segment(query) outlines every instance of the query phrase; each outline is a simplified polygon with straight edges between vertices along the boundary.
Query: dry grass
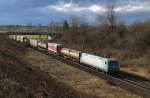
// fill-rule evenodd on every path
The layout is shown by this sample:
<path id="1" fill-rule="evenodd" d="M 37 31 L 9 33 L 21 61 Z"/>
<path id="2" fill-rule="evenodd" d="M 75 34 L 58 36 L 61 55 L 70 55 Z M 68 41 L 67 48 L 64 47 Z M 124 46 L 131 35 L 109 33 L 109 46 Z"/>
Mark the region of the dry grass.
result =
<path id="1" fill-rule="evenodd" d="M 139 96 L 137 96 L 126 91 L 118 87 L 112 86 L 106 83 L 106 81 L 98 78 L 94 76 L 90 75 L 90 74 L 78 69 L 71 66 L 65 64 L 52 58 L 38 52 L 31 50 L 27 53 L 26 58 L 33 66 L 37 66 L 41 68 L 40 69 L 46 72 L 50 75 L 56 78 L 66 84 L 72 87 L 79 92 L 93 96 L 95 96 L 105 98 L 139 98 Z"/>
<path id="2" fill-rule="evenodd" d="M 38 67 L 34 66 L 30 66 L 30 64 L 22 58 L 26 55 L 21 53 L 26 53 L 28 51 L 20 46 L 20 44 L 16 44 L 15 42 L 11 42 L 8 40 L 1 37 L 0 40 L 0 45 L 4 47 L 1 47 L 0 50 L 0 98 L 92 98 L 92 96 L 83 95 L 79 93 L 78 93 L 72 88 L 61 82 L 54 77 L 49 76 L 46 72 L 41 71 Z M 18 47 L 13 47 L 16 46 Z"/>
<path id="3" fill-rule="evenodd" d="M 133 73 L 135 73 L 143 76 L 148 77 L 150 76 L 150 66 L 149 53 L 148 51 L 143 54 L 139 52 L 135 51 L 130 51 L 126 49 L 122 50 L 114 49 L 100 49 L 102 50 L 98 50 L 100 51 L 105 54 L 107 54 L 105 53 L 112 55 L 110 56 L 116 58 L 120 61 L 120 65 L 121 69 L 132 72 Z"/>

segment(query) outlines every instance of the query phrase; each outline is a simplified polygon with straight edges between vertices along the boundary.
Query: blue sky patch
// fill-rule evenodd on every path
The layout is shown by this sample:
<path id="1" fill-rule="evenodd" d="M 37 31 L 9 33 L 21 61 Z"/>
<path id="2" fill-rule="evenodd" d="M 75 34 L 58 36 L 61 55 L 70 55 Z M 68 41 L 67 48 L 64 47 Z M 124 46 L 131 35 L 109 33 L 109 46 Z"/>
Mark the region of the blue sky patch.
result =
<path id="1" fill-rule="evenodd" d="M 68 19 L 74 15 L 78 16 L 82 16 L 87 18 L 89 20 L 94 19 L 92 20 L 96 19 L 96 16 L 100 14 L 103 15 L 106 11 L 108 5 L 113 3 L 115 6 L 115 10 L 120 20 L 130 23 L 136 20 L 140 20 L 142 21 L 146 19 L 150 19 L 150 0 L 0 0 L 0 24 L 48 24 L 52 21 L 63 21 L 64 19 Z"/>

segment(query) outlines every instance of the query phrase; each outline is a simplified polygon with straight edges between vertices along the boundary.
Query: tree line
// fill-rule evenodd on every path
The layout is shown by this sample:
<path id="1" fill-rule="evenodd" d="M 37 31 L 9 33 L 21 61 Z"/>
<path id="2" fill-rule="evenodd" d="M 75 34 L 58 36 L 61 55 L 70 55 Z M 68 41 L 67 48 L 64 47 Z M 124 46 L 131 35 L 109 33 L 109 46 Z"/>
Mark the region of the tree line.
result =
<path id="1" fill-rule="evenodd" d="M 150 61 L 146 58 L 150 58 L 150 50 L 149 52 L 150 46 L 150 19 L 145 19 L 145 21 L 136 21 L 131 24 L 126 24 L 120 20 L 115 12 L 115 6 L 113 5 L 109 5 L 104 15 L 98 15 L 96 19 L 96 23 L 91 25 L 88 19 L 84 18 L 86 17 L 73 16 L 69 19 L 62 22 L 56 21 L 51 21 L 49 25 L 43 26 L 40 24 L 36 26 L 29 24 L 22 26 L 24 25 L 12 25 L 6 26 L 4 25 L 0 26 L 1 31 L 2 29 L 6 30 L 10 29 L 15 30 L 13 29 L 28 30 L 46 31 L 53 32 L 62 32 L 64 36 L 61 38 L 61 42 L 67 47 L 74 49 L 83 51 L 88 52 L 93 52 L 97 54 L 103 55 L 103 54 L 112 56 L 113 57 L 120 59 L 120 60 L 129 62 L 129 60 L 130 60 L 134 61 L 130 64 L 132 64 L 138 61 L 139 63 L 143 63 L 139 65 L 146 65 L 150 63 Z M 135 60 L 136 57 L 139 60 Z"/>
<path id="2" fill-rule="evenodd" d="M 104 16 L 98 16 L 97 18 L 97 22 L 95 25 L 91 25 L 84 17 L 80 17 L 76 16 L 71 17 L 70 21 L 65 20 L 63 23 L 56 23 L 49 25 L 51 26 L 51 30 L 55 32 L 63 32 L 64 37 L 62 39 L 63 45 L 64 43 L 66 47 L 71 47 L 74 49 L 91 52 L 95 51 L 98 54 L 104 54 L 112 56 L 118 58 L 122 60 L 130 60 L 132 59 L 144 57 L 144 59 L 146 54 L 146 58 L 150 58 L 150 51 L 149 53 L 150 45 L 150 22 L 149 18 L 144 21 L 136 21 L 131 24 L 126 25 L 125 23 L 118 19 L 118 17 L 115 12 L 114 10 L 114 6 L 113 5 L 108 7 L 107 11 Z M 143 63 L 148 62 L 148 60 L 142 60 Z"/>

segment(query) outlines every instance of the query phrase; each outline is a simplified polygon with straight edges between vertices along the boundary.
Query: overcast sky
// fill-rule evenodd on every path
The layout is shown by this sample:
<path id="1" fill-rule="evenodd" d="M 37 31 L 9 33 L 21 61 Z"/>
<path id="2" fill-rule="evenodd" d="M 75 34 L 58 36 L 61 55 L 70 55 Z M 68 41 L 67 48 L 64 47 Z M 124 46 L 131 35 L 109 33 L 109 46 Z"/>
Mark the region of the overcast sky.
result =
<path id="1" fill-rule="evenodd" d="M 115 10 L 121 20 L 125 22 L 130 23 L 136 20 L 140 20 L 142 21 L 149 18 L 150 20 L 150 0 L 0 0 L 0 24 L 47 24 L 51 21 L 53 20 L 58 21 L 63 21 L 64 19 L 68 19 L 72 16 L 74 15 L 78 16 L 82 16 L 86 17 L 89 21 L 92 20 L 94 20 L 97 15 L 99 14 L 103 15 L 105 13 L 107 5 L 112 3 L 116 5 L 116 6 Z"/>

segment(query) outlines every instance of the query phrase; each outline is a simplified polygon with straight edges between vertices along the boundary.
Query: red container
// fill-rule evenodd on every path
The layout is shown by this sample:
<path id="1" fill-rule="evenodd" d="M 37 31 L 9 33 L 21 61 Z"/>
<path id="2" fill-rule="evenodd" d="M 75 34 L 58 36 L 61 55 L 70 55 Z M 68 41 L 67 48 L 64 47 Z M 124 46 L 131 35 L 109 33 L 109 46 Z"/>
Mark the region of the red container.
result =
<path id="1" fill-rule="evenodd" d="M 61 44 L 53 43 L 48 43 L 48 50 L 56 53 L 60 53 L 61 49 L 62 49 L 62 45 Z"/>

